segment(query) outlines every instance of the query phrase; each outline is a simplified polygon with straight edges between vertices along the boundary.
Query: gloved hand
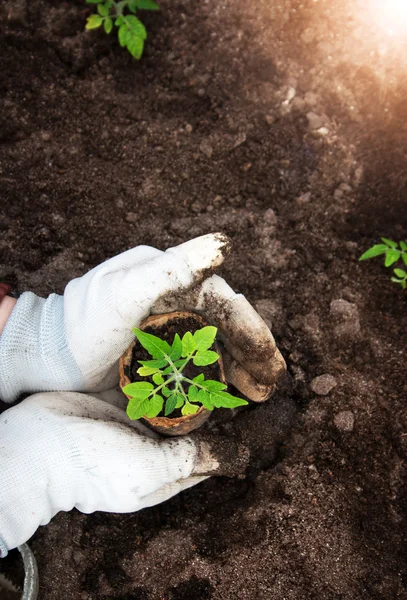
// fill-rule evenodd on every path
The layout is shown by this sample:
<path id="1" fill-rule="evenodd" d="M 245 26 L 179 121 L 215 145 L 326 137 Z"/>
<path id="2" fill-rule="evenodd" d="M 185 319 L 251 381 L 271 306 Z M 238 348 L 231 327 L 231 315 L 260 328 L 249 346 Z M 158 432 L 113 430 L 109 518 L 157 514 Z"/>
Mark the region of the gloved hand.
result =
<path id="1" fill-rule="evenodd" d="M 75 507 L 86 514 L 98 510 L 118 513 L 131 512 L 156 504 L 201 481 L 211 474 L 235 474 L 242 471 L 247 463 L 247 458 L 239 445 L 229 441 L 223 443 L 229 450 L 222 454 L 222 439 L 217 437 L 211 442 L 184 437 L 175 439 L 152 439 L 137 432 L 138 422 L 130 422 L 124 410 L 88 395 L 71 392 L 37 393 L 0 415 L 0 557 L 5 556 L 9 550 L 28 540 L 40 525 L 46 525 L 58 511 L 68 511 Z"/>
<path id="2" fill-rule="evenodd" d="M 82 277 L 68 283 L 63 296 L 53 294 L 45 300 L 28 291 L 20 297 L 0 337 L 0 398 L 6 402 L 11 402 L 24 392 L 67 390 L 89 392 L 110 389 L 118 383 L 118 359 L 130 344 L 133 338 L 132 329 L 151 313 L 188 308 L 204 314 L 208 321 L 218 326 L 230 355 L 225 361 L 227 379 L 253 400 L 263 401 L 270 393 L 276 380 L 285 368 L 284 362 L 266 325 L 243 296 L 237 294 L 218 276 L 210 276 L 212 271 L 222 263 L 230 245 L 229 239 L 221 234 L 210 234 L 190 241 L 163 252 L 147 246 L 136 247 L 101 264 Z"/>

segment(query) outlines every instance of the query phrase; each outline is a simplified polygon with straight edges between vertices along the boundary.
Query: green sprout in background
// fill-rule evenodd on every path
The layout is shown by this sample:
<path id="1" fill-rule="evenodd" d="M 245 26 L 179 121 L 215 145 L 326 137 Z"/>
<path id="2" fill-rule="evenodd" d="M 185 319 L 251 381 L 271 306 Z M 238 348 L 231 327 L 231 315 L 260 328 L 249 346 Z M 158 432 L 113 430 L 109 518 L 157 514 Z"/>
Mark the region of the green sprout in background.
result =
<path id="1" fill-rule="evenodd" d="M 214 380 L 206 380 L 202 372 L 191 379 L 185 375 L 184 369 L 191 360 L 195 366 L 206 366 L 219 361 L 219 355 L 214 351 L 210 349 L 214 343 L 217 331 L 216 327 L 207 326 L 193 333 L 187 331 L 182 338 L 176 333 L 171 346 L 165 341 L 153 335 L 134 328 L 133 331 L 141 345 L 151 355 L 152 360 L 138 361 L 141 366 L 137 371 L 140 376 L 151 378 L 153 383 L 148 381 L 131 383 L 123 387 L 123 392 L 131 398 L 127 408 L 127 413 L 130 419 L 135 420 L 143 417 L 152 418 L 157 416 L 164 410 L 165 417 L 169 415 L 176 409 L 180 409 L 183 416 L 197 413 L 202 406 L 211 411 L 215 408 L 235 408 L 249 403 L 244 400 L 234 396 L 225 391 L 228 387 L 224 383 Z"/>
<path id="2" fill-rule="evenodd" d="M 107 34 L 110 34 L 114 27 L 118 27 L 118 39 L 121 46 L 126 48 L 134 58 L 140 59 L 142 55 L 147 34 L 144 24 L 137 18 L 136 14 L 138 10 L 150 10 L 155 11 L 159 10 L 159 6 L 152 0 L 122 0 L 118 2 L 114 0 L 85 0 L 89 4 L 97 4 L 97 14 L 93 14 L 87 18 L 86 30 L 96 29 L 102 26 Z"/>
<path id="3" fill-rule="evenodd" d="M 401 260 L 406 267 L 407 265 L 407 241 L 401 241 L 398 243 L 386 238 L 381 238 L 383 243 L 375 245 L 366 251 L 359 259 L 361 261 L 381 255 L 385 255 L 384 265 L 389 268 L 397 262 Z M 391 277 L 391 281 L 400 285 L 404 291 L 407 287 L 407 270 L 400 268 L 393 268 L 394 276 Z"/>

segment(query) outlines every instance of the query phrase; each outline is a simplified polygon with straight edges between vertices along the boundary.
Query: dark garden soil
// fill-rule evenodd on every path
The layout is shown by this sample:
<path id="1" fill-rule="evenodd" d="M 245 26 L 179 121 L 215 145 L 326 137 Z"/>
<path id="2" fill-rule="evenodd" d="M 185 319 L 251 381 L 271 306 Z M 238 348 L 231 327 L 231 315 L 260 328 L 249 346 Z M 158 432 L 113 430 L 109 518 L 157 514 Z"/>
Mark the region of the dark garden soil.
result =
<path id="1" fill-rule="evenodd" d="M 407 236 L 407 37 L 391 36 L 373 19 L 370 0 L 199 0 L 161 0 L 162 12 L 144 16 L 149 35 L 145 56 L 138 64 L 110 37 L 83 29 L 90 8 L 83 1 L 13 0 L 1 4 L 0 216 L 0 279 L 39 293 L 62 292 L 65 284 L 103 260 L 136 244 L 149 244 L 163 249 L 209 231 L 224 231 L 234 240 L 233 252 L 222 273 L 236 290 L 245 294 L 270 325 L 288 365 L 288 376 L 270 402 L 239 414 L 232 426 L 241 429 L 253 452 L 245 479 L 213 478 L 159 506 L 129 515 L 61 513 L 30 540 L 40 566 L 40 600 L 258 600 L 390 600 L 407 598 L 406 526 L 407 380 L 407 295 L 392 282 L 380 259 L 360 264 L 357 257 L 383 234 L 398 240 Z"/>

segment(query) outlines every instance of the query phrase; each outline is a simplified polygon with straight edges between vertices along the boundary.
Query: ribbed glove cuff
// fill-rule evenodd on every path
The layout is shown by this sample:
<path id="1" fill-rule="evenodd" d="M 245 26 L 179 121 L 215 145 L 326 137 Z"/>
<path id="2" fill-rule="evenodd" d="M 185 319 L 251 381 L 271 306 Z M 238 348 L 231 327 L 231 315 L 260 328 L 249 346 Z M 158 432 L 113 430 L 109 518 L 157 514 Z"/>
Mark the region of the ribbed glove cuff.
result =
<path id="1" fill-rule="evenodd" d="M 40 298 L 30 292 L 25 292 L 18 300 L 16 305 L 11 314 L 0 337 L 0 398 L 6 402 L 12 402 L 17 399 L 20 394 L 42 391 L 75 390 L 83 390 L 84 380 L 82 374 L 73 357 L 67 343 L 64 324 L 64 297 L 53 294 L 46 299 Z"/>

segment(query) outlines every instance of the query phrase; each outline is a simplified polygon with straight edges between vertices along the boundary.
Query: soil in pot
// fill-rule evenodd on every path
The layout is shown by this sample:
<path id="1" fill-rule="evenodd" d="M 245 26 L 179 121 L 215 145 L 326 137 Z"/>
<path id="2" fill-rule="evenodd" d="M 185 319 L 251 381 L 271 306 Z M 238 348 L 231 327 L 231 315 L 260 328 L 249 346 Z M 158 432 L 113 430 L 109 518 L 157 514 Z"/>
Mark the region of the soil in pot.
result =
<path id="1" fill-rule="evenodd" d="M 200 316 L 192 313 L 177 312 L 166 315 L 159 315 L 148 318 L 140 327 L 144 331 L 155 335 L 171 344 L 177 332 L 181 337 L 188 331 L 192 333 L 208 324 Z M 164 410 L 156 417 L 151 419 L 143 418 L 143 422 L 158 432 L 165 435 L 184 435 L 202 425 L 212 413 L 202 406 L 196 414 L 183 416 L 180 409 L 175 409 L 168 418 L 164 415 Z M 151 377 L 142 377 L 136 372 L 140 366 L 138 361 L 151 360 L 151 355 L 136 341 L 121 359 L 121 387 L 130 382 L 147 381 L 152 381 Z M 191 362 L 185 367 L 184 374 L 191 379 L 203 372 L 206 379 L 225 381 L 221 354 L 216 342 L 210 349 L 217 351 L 220 357 L 218 362 L 205 366 L 196 366 Z"/>

